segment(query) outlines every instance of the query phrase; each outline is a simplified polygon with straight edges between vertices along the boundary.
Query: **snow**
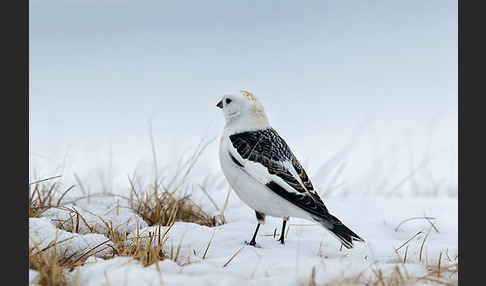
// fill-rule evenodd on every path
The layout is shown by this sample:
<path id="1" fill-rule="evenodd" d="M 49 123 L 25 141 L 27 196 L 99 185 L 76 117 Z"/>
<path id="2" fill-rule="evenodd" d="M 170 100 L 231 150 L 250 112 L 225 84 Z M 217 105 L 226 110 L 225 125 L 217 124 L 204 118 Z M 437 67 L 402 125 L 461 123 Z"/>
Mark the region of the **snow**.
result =
<path id="1" fill-rule="evenodd" d="M 319 284 L 359 274 L 371 276 L 373 268 L 391 272 L 396 265 L 415 275 L 422 276 L 426 273 L 425 263 L 434 264 L 442 252 L 442 265 L 446 265 L 445 251 L 450 258 L 458 254 L 457 200 L 449 198 L 414 198 L 334 197 L 323 199 L 331 212 L 366 240 L 366 244 L 357 243 L 354 249 L 340 249 L 340 243 L 319 225 L 305 220 L 291 219 L 285 246 L 272 237 L 276 227 L 278 239 L 282 221 L 268 216 L 266 223 L 261 226 L 257 239 L 257 248 L 245 245 L 244 241 L 251 239 L 256 223 L 254 212 L 232 194 L 225 215 L 227 224 L 212 228 L 184 222 L 176 222 L 166 235 L 165 250 L 169 253 L 180 247 L 177 261 L 165 260 L 144 268 L 140 262 L 129 257 L 117 257 L 105 260 L 95 257 L 90 258 L 85 265 L 69 274 L 81 285 L 179 285 L 297 285 L 306 281 L 311 277 L 312 268 L 315 267 L 315 279 Z M 117 214 L 109 200 L 101 200 L 88 206 L 78 204 L 77 210 L 82 212 L 87 210 L 115 223 L 132 237 L 146 237 L 150 232 L 157 237 L 158 227 L 144 225 L 136 215 L 121 207 Z M 64 218 L 62 212 L 52 210 L 39 219 L 30 219 L 29 223 L 31 239 L 44 238 L 42 247 L 55 237 L 55 221 Z M 71 235 L 76 239 L 69 241 L 70 251 L 76 251 L 83 247 L 92 247 L 106 239 L 102 234 L 72 234 L 58 230 L 58 240 Z M 396 230 L 397 226 L 406 219 L 426 216 L 434 217 L 430 220 L 418 219 L 406 221 Z M 218 202 L 223 201 L 225 190 L 213 195 Z M 97 216 L 84 212 L 91 222 L 95 222 Z M 396 263 L 403 258 L 407 250 L 407 260 L 406 264 Z M 213 234 L 213 239 L 203 260 L 204 253 Z M 168 227 L 161 227 L 160 234 L 164 233 Z M 407 245 L 395 251 L 412 237 Z M 421 257 L 420 250 L 427 234 Z M 228 262 L 236 252 L 235 258 Z M 138 222 L 139 228 L 133 226 Z"/>
<path id="2" fill-rule="evenodd" d="M 102 257 L 106 255 L 110 255 L 112 248 L 108 247 L 110 243 L 104 235 L 94 233 L 86 234 L 81 234 L 73 233 L 58 229 L 56 227 L 51 221 L 45 218 L 29 218 L 29 248 L 34 248 L 34 252 L 40 251 L 48 247 L 49 250 L 54 251 L 61 257 L 72 257 L 74 260 L 85 254 L 93 248 L 102 245 L 98 248 L 96 248 L 96 256 Z"/>
<path id="3" fill-rule="evenodd" d="M 91 200 L 81 200 L 74 204 L 68 204 L 60 208 L 51 208 L 45 211 L 42 216 L 48 218 L 54 223 L 61 223 L 65 228 L 72 229 L 78 225 L 78 233 L 89 233 L 94 231 L 98 233 L 105 233 L 108 229 L 107 223 L 111 227 L 120 232 L 132 232 L 139 228 L 143 228 L 148 225 L 143 219 L 132 211 L 125 205 L 120 205 L 119 201 L 109 198 L 91 198 Z M 76 211 L 82 216 L 77 224 L 77 218 Z"/>

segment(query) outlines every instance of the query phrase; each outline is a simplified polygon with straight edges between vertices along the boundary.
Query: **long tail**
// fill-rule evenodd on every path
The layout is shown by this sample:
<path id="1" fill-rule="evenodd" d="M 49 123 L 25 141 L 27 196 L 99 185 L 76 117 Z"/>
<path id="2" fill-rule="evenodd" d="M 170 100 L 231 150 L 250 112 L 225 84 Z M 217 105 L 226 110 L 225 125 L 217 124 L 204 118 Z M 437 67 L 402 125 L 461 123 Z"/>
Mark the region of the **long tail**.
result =
<path id="1" fill-rule="evenodd" d="M 350 229 L 344 225 L 341 221 L 332 215 L 328 214 L 325 218 L 315 217 L 314 219 L 318 222 L 328 230 L 348 249 L 353 248 L 353 241 L 365 242 L 364 240 Z"/>

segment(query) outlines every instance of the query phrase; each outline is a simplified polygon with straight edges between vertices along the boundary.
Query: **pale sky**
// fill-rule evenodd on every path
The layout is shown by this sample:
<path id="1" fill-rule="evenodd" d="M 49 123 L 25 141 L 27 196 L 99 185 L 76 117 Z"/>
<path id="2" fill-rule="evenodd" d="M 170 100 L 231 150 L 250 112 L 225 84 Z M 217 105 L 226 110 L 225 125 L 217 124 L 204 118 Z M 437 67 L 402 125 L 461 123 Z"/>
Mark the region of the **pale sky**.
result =
<path id="1" fill-rule="evenodd" d="M 85 176 L 107 168 L 109 153 L 117 174 L 123 177 L 142 162 L 150 159 L 150 145 L 148 137 L 148 121 L 151 117 L 160 161 L 170 163 L 203 137 L 218 137 L 225 122 L 215 104 L 223 94 L 242 89 L 250 90 L 262 101 L 273 125 L 287 141 L 296 155 L 315 173 L 321 164 L 352 140 L 355 131 L 362 131 L 357 147 L 347 160 L 352 168 L 348 176 L 362 177 L 365 171 L 373 167 L 369 158 L 398 154 L 394 161 L 409 170 L 409 152 L 414 153 L 416 165 L 426 153 L 441 159 L 429 170 L 438 181 L 444 178 L 457 185 L 457 1 L 106 1 L 51 1 L 31 0 L 30 5 L 30 147 L 31 175 L 35 168 L 40 176 L 55 175 L 63 161 L 67 166 L 63 171 L 70 177 L 74 171 Z M 205 166 L 218 173 L 217 140 L 207 151 L 197 172 L 204 174 Z M 397 173 L 397 180 L 408 172 Z"/>

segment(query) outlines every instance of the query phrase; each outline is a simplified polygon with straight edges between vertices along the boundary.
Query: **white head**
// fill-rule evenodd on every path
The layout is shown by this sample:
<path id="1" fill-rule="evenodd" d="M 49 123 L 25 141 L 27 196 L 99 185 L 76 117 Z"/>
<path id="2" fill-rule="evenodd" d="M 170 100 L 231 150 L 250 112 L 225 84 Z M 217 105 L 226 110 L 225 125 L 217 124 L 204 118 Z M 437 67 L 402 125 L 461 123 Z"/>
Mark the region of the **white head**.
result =
<path id="1" fill-rule="evenodd" d="M 242 131 L 257 130 L 270 127 L 262 104 L 259 101 L 253 94 L 247 91 L 242 90 L 232 94 L 224 95 L 222 99 L 218 102 L 216 106 L 222 109 L 226 122 L 225 128 L 230 128 L 235 131 Z"/>

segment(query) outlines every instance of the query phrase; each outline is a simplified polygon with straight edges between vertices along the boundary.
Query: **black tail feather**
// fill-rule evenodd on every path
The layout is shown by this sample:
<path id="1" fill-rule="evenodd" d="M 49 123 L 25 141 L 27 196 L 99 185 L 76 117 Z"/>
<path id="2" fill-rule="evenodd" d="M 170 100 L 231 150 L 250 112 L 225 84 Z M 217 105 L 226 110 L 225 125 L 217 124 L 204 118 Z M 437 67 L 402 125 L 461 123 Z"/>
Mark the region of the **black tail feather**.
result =
<path id="1" fill-rule="evenodd" d="M 343 224 L 340 220 L 330 214 L 329 217 L 323 218 L 317 218 L 315 219 L 328 230 L 348 249 L 353 248 L 353 241 L 365 242 L 364 240 L 350 229 Z"/>

